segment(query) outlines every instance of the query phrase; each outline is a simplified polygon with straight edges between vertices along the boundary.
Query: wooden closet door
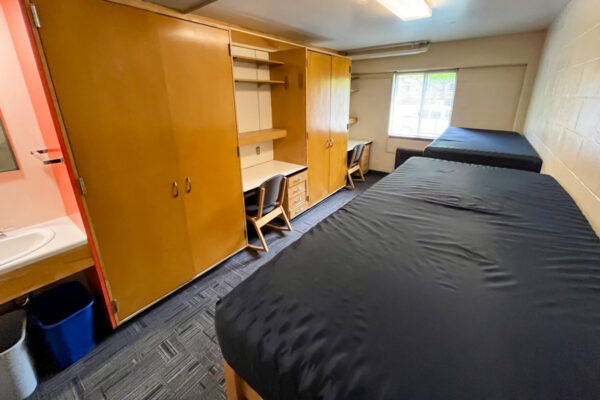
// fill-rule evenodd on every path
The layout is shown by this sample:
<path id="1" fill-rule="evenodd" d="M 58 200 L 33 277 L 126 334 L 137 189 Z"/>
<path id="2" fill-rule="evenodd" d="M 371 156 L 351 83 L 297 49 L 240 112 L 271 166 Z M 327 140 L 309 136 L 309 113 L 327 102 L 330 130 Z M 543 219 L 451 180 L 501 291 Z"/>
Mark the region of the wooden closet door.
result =
<path id="1" fill-rule="evenodd" d="M 246 246 L 245 230 L 246 226 L 240 165 L 237 150 L 237 131 L 236 127 L 232 67 L 228 49 L 229 35 L 227 31 L 190 22 L 157 15 L 154 17 L 158 32 L 165 74 L 172 126 L 177 147 L 181 174 L 180 181 L 185 183 L 181 189 L 185 200 L 189 233 L 196 275 L 230 255 Z"/>
<path id="2" fill-rule="evenodd" d="M 85 179 L 87 194 L 83 197 L 111 297 L 118 301 L 117 322 L 122 321 L 190 280 L 194 273 L 187 232 L 183 188 L 172 131 L 160 50 L 152 13 L 100 0 L 34 0 L 42 25 L 39 32 L 78 175 Z M 172 183 L 179 183 L 179 196 L 175 198 Z"/>
<path id="3" fill-rule="evenodd" d="M 319 53 L 308 51 L 307 86 L 307 122 L 308 142 L 307 146 L 308 176 L 308 185 L 309 205 L 312 205 L 326 197 L 330 193 L 329 178 L 329 150 L 331 107 L 331 56 Z"/>
<path id="4" fill-rule="evenodd" d="M 351 61 L 345 58 L 332 56 L 331 98 L 331 137 L 333 140 L 333 145 L 330 149 L 330 158 L 329 191 L 333 192 L 346 185 L 348 128 L 350 101 L 350 86 L 351 82 L 350 69 Z"/>

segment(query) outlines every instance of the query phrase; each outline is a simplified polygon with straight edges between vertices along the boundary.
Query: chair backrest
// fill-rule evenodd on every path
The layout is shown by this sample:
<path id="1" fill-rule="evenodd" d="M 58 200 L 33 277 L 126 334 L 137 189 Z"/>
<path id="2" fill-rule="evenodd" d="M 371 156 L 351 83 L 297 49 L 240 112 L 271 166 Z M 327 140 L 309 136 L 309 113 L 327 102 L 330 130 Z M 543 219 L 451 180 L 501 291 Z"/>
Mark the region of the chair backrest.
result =
<path id="1" fill-rule="evenodd" d="M 359 163 L 363 152 L 364 147 L 364 143 L 360 143 L 355 146 L 352 155 L 352 159 L 350 160 L 349 167 L 353 167 Z"/>
<path id="2" fill-rule="evenodd" d="M 285 184 L 287 180 L 284 176 L 280 174 L 273 177 L 262 183 L 259 188 L 260 193 L 260 189 L 264 189 L 264 195 L 262 208 L 275 207 L 280 205 L 283 200 L 283 196 L 285 189 Z"/>

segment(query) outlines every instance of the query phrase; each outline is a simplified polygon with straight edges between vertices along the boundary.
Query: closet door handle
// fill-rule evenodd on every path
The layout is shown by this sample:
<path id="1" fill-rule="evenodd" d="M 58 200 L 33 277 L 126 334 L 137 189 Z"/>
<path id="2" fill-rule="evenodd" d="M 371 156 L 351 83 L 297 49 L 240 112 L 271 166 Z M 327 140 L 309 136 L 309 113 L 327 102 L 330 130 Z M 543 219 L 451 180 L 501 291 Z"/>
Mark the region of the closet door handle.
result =
<path id="1" fill-rule="evenodd" d="M 179 192 L 178 185 L 176 181 L 175 180 L 172 184 L 172 194 L 174 198 L 177 198 L 179 196 Z"/>
<path id="2" fill-rule="evenodd" d="M 192 187 L 191 180 L 188 176 L 186 179 L 186 193 L 190 193 L 192 191 Z"/>

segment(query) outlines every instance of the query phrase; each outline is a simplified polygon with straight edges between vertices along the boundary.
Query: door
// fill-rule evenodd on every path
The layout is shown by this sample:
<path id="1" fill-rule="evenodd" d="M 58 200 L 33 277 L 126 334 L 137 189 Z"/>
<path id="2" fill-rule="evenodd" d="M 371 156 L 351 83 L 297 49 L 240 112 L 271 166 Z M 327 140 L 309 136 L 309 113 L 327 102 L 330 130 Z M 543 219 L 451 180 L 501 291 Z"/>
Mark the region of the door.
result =
<path id="1" fill-rule="evenodd" d="M 240 164 L 237 152 L 237 133 L 235 115 L 233 79 L 231 61 L 228 50 L 229 36 L 227 31 L 177 19 L 155 15 L 156 23 L 163 62 L 171 119 L 177 150 L 186 209 L 190 241 L 196 274 L 200 273 L 246 245 L 245 231 L 246 227 Z"/>
<path id="2" fill-rule="evenodd" d="M 307 85 L 307 125 L 308 141 L 307 146 L 309 207 L 324 198 L 330 193 L 329 178 L 329 160 L 331 101 L 331 56 L 319 53 L 308 51 Z"/>
<path id="3" fill-rule="evenodd" d="M 117 322 L 122 321 L 191 279 L 194 271 L 187 233 L 186 213 L 180 172 L 167 99 L 161 52 L 152 13 L 99 0 L 36 0 L 35 4 L 43 27 L 39 31 L 69 143 L 78 175 L 84 178 L 87 192 L 83 199 L 90 221 L 111 298 L 118 300 Z M 178 196 L 173 182 L 179 185 Z"/>
<path id="4" fill-rule="evenodd" d="M 330 154 L 329 193 L 333 192 L 346 185 L 348 127 L 350 103 L 350 89 L 351 81 L 350 70 L 351 62 L 349 59 L 332 56 L 331 97 L 331 133 L 332 145 L 329 150 Z"/>

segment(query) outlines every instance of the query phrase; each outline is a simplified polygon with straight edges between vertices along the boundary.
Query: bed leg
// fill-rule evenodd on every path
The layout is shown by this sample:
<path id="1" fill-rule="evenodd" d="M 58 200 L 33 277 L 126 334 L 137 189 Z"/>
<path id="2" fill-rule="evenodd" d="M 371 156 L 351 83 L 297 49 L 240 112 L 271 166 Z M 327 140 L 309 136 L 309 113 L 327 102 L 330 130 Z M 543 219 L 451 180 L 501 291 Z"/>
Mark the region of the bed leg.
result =
<path id="1" fill-rule="evenodd" d="M 226 361 L 223 361 L 224 368 L 225 384 L 226 392 L 228 400 L 246 400 L 242 390 L 242 385 L 239 377 L 236 372 L 232 369 Z"/>
<path id="2" fill-rule="evenodd" d="M 224 371 L 226 391 L 228 400 L 263 400 L 261 396 L 242 379 L 225 360 L 223 363 L 224 367 Z"/>

